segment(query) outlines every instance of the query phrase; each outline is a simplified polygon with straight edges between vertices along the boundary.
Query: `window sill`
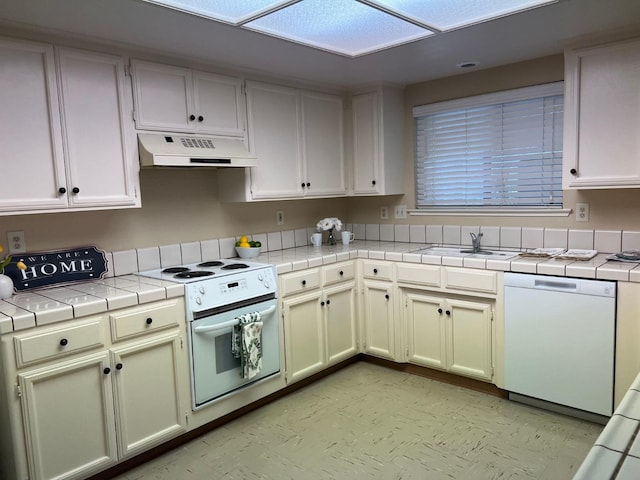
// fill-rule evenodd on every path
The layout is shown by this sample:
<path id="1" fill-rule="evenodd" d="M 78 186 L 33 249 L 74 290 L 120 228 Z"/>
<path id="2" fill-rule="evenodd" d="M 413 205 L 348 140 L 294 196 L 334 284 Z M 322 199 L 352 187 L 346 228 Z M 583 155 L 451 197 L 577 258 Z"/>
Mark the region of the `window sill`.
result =
<path id="1" fill-rule="evenodd" d="M 529 208 L 472 208 L 467 207 L 463 208 L 432 208 L 412 209 L 407 211 L 410 216 L 474 216 L 511 217 L 568 217 L 571 213 L 573 209 Z"/>

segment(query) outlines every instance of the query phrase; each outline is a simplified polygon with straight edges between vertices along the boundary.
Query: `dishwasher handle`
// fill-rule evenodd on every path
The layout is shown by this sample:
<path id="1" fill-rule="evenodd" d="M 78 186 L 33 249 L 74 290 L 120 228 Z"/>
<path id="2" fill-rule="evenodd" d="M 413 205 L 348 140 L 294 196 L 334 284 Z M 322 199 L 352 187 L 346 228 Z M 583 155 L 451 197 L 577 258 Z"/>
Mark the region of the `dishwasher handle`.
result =
<path id="1" fill-rule="evenodd" d="M 577 282 L 573 281 L 569 281 L 565 282 L 556 280 L 540 279 L 536 279 L 532 288 L 536 288 L 552 290 L 578 292 L 578 287 Z"/>

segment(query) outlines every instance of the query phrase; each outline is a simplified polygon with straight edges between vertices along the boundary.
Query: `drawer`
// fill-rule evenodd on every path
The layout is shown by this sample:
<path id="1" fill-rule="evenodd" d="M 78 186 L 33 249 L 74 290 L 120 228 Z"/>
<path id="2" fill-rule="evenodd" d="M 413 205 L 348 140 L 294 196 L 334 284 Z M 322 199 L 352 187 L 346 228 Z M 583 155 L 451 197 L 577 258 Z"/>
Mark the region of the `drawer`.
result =
<path id="1" fill-rule="evenodd" d="M 497 294 L 497 272 L 493 271 L 468 269 L 445 268 L 444 275 L 444 287 L 448 289 L 452 289 Z"/>
<path id="2" fill-rule="evenodd" d="M 281 278 L 281 295 L 284 296 L 290 295 L 315 289 L 319 287 L 320 283 L 320 272 L 319 268 L 313 268 L 311 269 L 303 270 L 299 272 L 284 274 Z"/>
<path id="3" fill-rule="evenodd" d="M 441 283 L 441 267 L 432 265 L 422 265 L 399 263 L 397 265 L 397 278 L 398 282 L 435 287 L 440 287 Z"/>
<path id="4" fill-rule="evenodd" d="M 114 312 L 109 314 L 112 338 L 114 342 L 157 331 L 165 328 L 177 326 L 185 315 L 184 305 L 182 301 L 178 300 L 167 300 L 143 306 L 135 307 Z"/>
<path id="5" fill-rule="evenodd" d="M 19 368 L 40 362 L 46 361 L 92 349 L 103 348 L 105 344 L 103 323 L 105 316 L 99 316 L 72 323 L 61 327 L 39 330 L 32 333 L 16 335 L 14 341 L 17 367 Z"/>
<path id="6" fill-rule="evenodd" d="M 323 280 L 323 285 L 329 285 L 348 280 L 354 279 L 355 275 L 354 261 L 342 263 L 323 267 L 322 271 L 323 275 L 322 282 Z"/>
<path id="7" fill-rule="evenodd" d="M 367 260 L 363 260 L 362 264 L 363 266 L 363 276 L 366 278 L 386 280 L 392 281 L 393 277 L 392 263 L 388 262 L 377 261 Z"/>

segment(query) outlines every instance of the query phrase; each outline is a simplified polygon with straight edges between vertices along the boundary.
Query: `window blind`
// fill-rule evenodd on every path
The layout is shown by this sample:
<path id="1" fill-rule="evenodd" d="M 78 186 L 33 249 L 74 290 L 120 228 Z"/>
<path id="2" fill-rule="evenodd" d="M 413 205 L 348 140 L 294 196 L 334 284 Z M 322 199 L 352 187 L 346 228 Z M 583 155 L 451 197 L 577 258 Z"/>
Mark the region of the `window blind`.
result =
<path id="1" fill-rule="evenodd" d="M 552 84 L 554 88 L 534 87 L 458 101 L 447 102 L 414 108 L 415 136 L 416 204 L 418 208 L 445 207 L 555 207 L 562 207 L 562 150 L 563 98 L 561 84 Z"/>

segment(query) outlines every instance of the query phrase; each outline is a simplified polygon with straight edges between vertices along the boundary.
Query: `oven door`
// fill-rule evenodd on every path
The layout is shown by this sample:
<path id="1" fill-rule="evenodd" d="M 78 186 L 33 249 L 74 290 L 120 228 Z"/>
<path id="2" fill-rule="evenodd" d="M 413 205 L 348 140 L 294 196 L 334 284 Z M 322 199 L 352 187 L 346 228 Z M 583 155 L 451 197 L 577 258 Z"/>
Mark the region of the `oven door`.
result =
<path id="1" fill-rule="evenodd" d="M 277 300 L 273 299 L 192 321 L 189 333 L 191 350 L 192 396 L 194 410 L 215 399 L 260 380 L 280 372 L 280 345 L 279 324 L 277 316 Z M 244 379 L 241 375 L 241 363 L 239 358 L 235 358 L 232 353 L 232 336 L 233 326 L 237 324 L 236 316 L 253 312 L 260 312 L 262 316 L 262 347 L 263 355 L 261 372 L 250 379 Z"/>

